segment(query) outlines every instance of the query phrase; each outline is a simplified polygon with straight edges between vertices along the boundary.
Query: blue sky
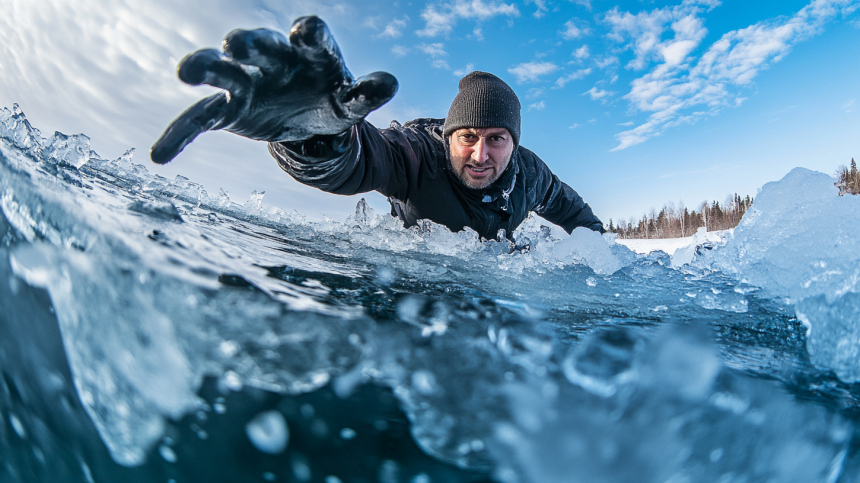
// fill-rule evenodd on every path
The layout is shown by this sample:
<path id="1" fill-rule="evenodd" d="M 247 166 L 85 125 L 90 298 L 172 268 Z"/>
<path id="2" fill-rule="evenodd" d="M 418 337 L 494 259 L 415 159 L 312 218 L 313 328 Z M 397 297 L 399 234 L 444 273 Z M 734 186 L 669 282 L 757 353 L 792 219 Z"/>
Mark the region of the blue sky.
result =
<path id="1" fill-rule="evenodd" d="M 176 62 L 196 48 L 215 47 L 230 29 L 265 27 L 287 30 L 294 17 L 315 13 L 328 22 L 354 76 L 382 69 L 396 75 L 401 87 L 395 99 L 368 118 L 377 126 L 418 117 L 445 117 L 460 77 L 472 69 L 493 72 L 513 86 L 523 103 L 522 144 L 539 154 L 555 172 L 581 194 L 605 222 L 638 216 L 669 201 L 695 207 L 705 199 L 724 200 L 729 193 L 752 194 L 766 182 L 778 180 L 797 165 L 829 173 L 860 154 L 860 0 L 784 1 L 697 0 L 668 2 L 583 0 L 469 1 L 242 1 L 136 2 L 129 0 L 12 0 L 0 25 L 0 107 L 18 102 L 33 124 L 45 132 L 86 133 L 101 156 L 114 159 L 129 147 L 137 148 L 136 161 L 166 177 L 183 174 L 215 193 L 222 186 L 236 202 L 244 202 L 253 190 L 266 191 L 265 202 L 318 217 L 325 215 L 341 219 L 354 209 L 357 198 L 328 195 L 300 185 L 278 169 L 262 144 L 225 133 L 205 133 L 168 166 L 159 167 L 148 162 L 148 148 L 168 123 L 189 104 L 215 90 L 184 86 L 175 77 Z M 367 198 L 377 210 L 387 210 L 383 197 L 373 194 Z"/>

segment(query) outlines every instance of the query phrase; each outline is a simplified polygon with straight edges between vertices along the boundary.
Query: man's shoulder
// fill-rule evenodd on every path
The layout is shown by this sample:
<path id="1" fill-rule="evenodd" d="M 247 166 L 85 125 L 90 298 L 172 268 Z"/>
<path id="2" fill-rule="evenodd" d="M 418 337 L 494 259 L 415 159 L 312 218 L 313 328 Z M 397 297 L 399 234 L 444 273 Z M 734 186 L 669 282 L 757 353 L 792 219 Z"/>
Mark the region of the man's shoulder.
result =
<path id="1" fill-rule="evenodd" d="M 532 170 L 544 167 L 546 166 L 542 159 L 529 149 L 524 147 L 521 144 L 518 148 L 518 157 L 522 166 L 528 169 Z"/>
<path id="2" fill-rule="evenodd" d="M 398 121 L 392 121 L 390 125 L 390 129 L 401 131 L 409 131 L 430 136 L 436 140 L 441 141 L 442 139 L 442 132 L 445 120 L 446 119 L 426 118 L 419 118 L 407 122 L 401 125 Z"/>
<path id="3" fill-rule="evenodd" d="M 445 120 L 444 118 L 440 119 L 434 118 L 419 118 L 406 122 L 403 126 L 403 128 L 428 129 L 437 129 L 442 130 Z"/>

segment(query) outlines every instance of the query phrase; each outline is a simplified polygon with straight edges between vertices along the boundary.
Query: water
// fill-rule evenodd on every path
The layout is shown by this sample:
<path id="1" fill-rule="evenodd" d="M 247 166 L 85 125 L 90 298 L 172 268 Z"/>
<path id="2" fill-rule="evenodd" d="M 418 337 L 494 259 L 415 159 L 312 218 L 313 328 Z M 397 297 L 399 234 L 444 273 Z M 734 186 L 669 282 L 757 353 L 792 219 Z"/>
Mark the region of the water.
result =
<path id="1" fill-rule="evenodd" d="M 533 218 L 515 234 L 516 242 L 480 242 L 474 232 L 453 234 L 432 223 L 406 230 L 361 202 L 350 219 L 318 223 L 264 204 L 262 193 L 239 205 L 222 192 L 212 196 L 188 178 L 165 179 L 132 162 L 133 153 L 108 161 L 91 152 L 85 135 L 41 137 L 17 108 L 0 112 L 0 369 L 0 481 L 176 481 L 400 481 L 846 482 L 860 479 L 857 451 L 858 281 L 856 200 L 826 196 L 825 178 L 799 170 L 762 191 L 748 217 L 722 246 L 687 250 L 674 259 L 661 252 L 641 257 L 593 232 L 580 229 L 567 239 L 556 239 Z"/>

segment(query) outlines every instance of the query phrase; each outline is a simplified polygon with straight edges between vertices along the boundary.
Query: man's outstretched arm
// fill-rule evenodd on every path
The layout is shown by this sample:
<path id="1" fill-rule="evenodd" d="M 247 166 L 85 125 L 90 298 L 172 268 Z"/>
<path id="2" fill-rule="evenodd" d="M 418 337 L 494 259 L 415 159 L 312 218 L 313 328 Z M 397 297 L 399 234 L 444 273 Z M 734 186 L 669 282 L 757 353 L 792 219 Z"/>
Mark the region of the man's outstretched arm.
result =
<path id="1" fill-rule="evenodd" d="M 522 148 L 524 163 L 535 181 L 531 188 L 535 190 L 535 205 L 531 208 L 535 213 L 551 222 L 560 226 L 570 233 L 577 227 L 585 227 L 601 233 L 605 232 L 602 222 L 594 214 L 591 208 L 576 191 L 553 174 L 543 161 L 533 153 Z"/>
<path id="2" fill-rule="evenodd" d="M 193 105 L 172 122 L 151 149 L 151 159 L 160 165 L 169 162 L 203 131 L 222 129 L 253 139 L 272 142 L 305 140 L 317 135 L 335 135 L 345 132 L 393 97 L 397 89 L 397 80 L 386 72 L 376 72 L 355 80 L 345 66 L 340 50 L 324 22 L 315 16 L 301 17 L 293 23 L 288 39 L 278 32 L 266 29 L 232 31 L 224 40 L 223 51 L 204 49 L 187 56 L 179 65 L 178 74 L 183 82 L 193 85 L 207 84 L 224 90 Z"/>
<path id="3" fill-rule="evenodd" d="M 403 128 L 379 130 L 364 120 L 342 134 L 331 136 L 320 135 L 303 141 L 269 143 L 269 150 L 281 168 L 302 184 L 309 185 L 334 194 L 350 195 L 376 190 L 386 196 L 405 199 L 410 191 L 416 189 L 422 163 L 440 154 L 439 146 L 424 129 Z"/>

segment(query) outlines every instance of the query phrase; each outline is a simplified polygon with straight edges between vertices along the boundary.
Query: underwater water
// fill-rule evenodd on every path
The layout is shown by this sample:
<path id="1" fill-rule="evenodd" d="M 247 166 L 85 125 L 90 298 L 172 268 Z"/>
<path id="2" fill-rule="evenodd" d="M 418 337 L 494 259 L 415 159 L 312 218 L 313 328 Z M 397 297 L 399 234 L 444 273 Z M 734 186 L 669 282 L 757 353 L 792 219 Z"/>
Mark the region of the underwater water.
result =
<path id="1" fill-rule="evenodd" d="M 582 229 L 558 238 L 533 218 L 515 232 L 516 243 L 479 240 L 474 232 L 453 233 L 433 223 L 407 229 L 361 202 L 350 219 L 310 223 L 300 214 L 264 205 L 261 193 L 240 204 L 180 176 L 169 181 L 132 162 L 132 151 L 114 161 L 99 158 L 84 135 L 42 137 L 16 106 L 0 115 L 0 482 L 233 482 L 237 481 L 402 482 L 847 482 L 860 480 L 857 431 L 860 370 L 860 204 L 856 197 L 839 197 L 828 176 L 799 169 L 764 187 L 739 227 L 720 244 L 694 244 L 673 254 L 637 255 L 609 237 Z"/>

